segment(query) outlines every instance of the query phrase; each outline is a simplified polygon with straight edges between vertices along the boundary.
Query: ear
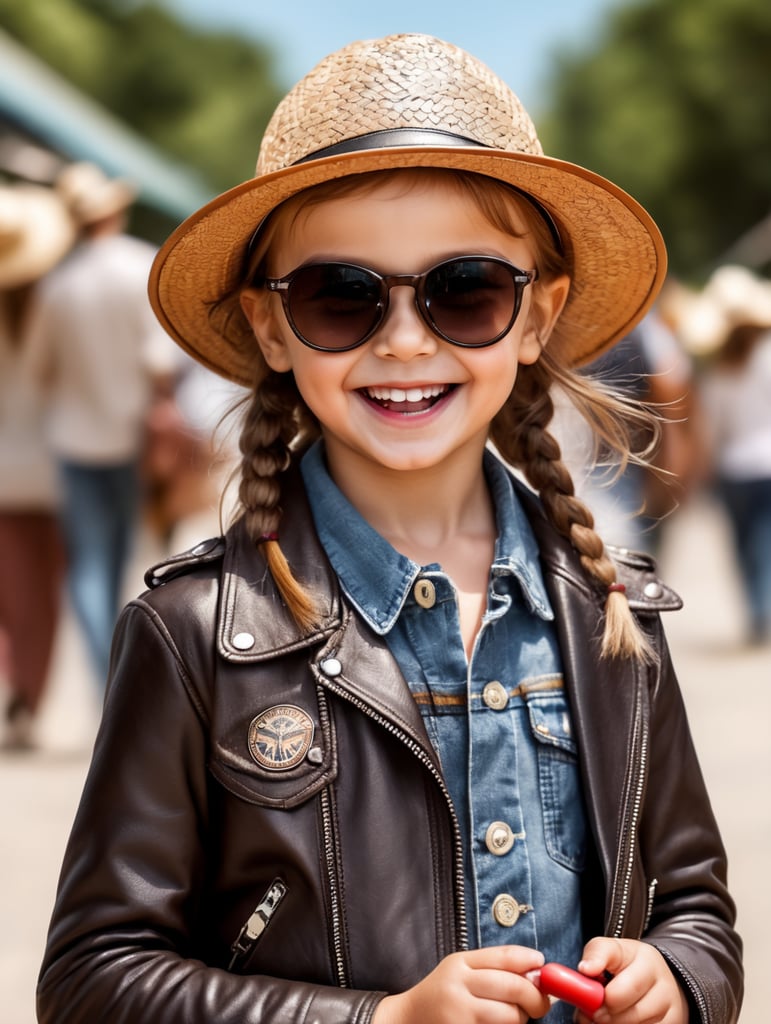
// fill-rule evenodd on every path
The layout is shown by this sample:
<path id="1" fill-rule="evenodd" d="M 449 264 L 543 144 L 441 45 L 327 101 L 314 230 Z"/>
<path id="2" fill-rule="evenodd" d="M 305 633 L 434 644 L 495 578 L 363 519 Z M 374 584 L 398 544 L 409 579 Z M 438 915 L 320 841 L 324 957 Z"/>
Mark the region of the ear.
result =
<path id="1" fill-rule="evenodd" d="M 268 366 L 276 372 L 288 372 L 292 367 L 291 354 L 281 330 L 281 325 L 276 315 L 274 297 L 264 289 L 246 288 L 241 293 L 239 299 L 242 310 L 251 327 L 258 345 Z"/>
<path id="2" fill-rule="evenodd" d="M 523 364 L 532 364 L 537 361 L 550 336 L 567 300 L 571 282 L 568 275 L 562 275 L 548 282 L 535 281 L 532 287 L 531 305 L 528 310 L 526 327 L 520 345 L 518 361 Z"/>

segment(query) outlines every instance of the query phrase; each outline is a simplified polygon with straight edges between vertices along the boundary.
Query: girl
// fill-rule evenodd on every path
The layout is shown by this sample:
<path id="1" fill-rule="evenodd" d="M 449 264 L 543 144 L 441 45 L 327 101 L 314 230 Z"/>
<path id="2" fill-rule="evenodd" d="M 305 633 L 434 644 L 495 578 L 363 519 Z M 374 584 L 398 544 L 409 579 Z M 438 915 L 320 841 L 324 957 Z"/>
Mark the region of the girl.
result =
<path id="1" fill-rule="evenodd" d="M 652 303 L 664 273 L 664 247 L 652 221 L 630 197 L 590 172 L 542 155 L 532 124 L 516 98 L 490 71 L 454 46 L 419 35 L 350 45 L 321 63 L 280 105 L 264 138 L 256 178 L 214 200 L 172 235 L 155 264 L 150 291 L 161 321 L 186 349 L 217 372 L 254 388 L 242 431 L 241 515 L 228 532 L 151 571 L 149 591 L 126 609 L 117 628 L 103 726 L 66 858 L 40 982 L 38 1011 L 43 1022 L 356 1022 L 362 1024 L 520 1023 L 534 1017 L 570 1021 L 574 1010 L 541 992 L 540 966 L 554 960 L 609 979 L 596 1021 L 729 1024 L 737 1018 L 741 992 L 740 946 L 725 880 L 725 857 L 700 774 L 657 612 L 679 605 L 643 557 L 607 553 L 547 431 L 553 383 L 569 388 L 608 442 L 624 445 L 623 407 L 570 372 L 627 332 Z M 512 477 L 487 443 L 524 474 L 531 487 Z"/>

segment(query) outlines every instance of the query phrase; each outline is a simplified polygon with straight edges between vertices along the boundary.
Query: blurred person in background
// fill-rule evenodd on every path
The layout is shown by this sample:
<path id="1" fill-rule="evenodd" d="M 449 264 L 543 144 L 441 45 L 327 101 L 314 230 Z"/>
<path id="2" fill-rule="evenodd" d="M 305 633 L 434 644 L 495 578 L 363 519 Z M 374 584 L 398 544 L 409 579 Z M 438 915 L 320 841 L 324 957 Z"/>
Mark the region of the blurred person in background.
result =
<path id="1" fill-rule="evenodd" d="M 599 529 L 614 546 L 656 555 L 663 522 L 692 491 L 704 473 L 704 447 L 701 441 L 700 417 L 694 389 L 692 361 L 663 317 L 656 311 L 649 313 L 637 328 L 607 353 L 584 368 L 584 373 L 621 396 L 648 404 L 660 419 L 660 437 L 636 436 L 636 450 L 645 460 L 630 460 L 623 468 L 596 441 L 584 420 L 562 393 L 555 394 L 555 432 L 575 480 L 577 493 L 591 508 Z"/>
<path id="2" fill-rule="evenodd" d="M 142 466 L 144 521 L 167 553 L 186 550 L 200 541 L 221 533 L 223 522 L 227 520 L 232 496 L 227 482 L 239 460 L 236 415 L 245 390 L 219 377 L 179 350 L 180 367 L 172 385 L 165 391 L 159 390 L 148 413 Z"/>
<path id="3" fill-rule="evenodd" d="M 0 675 L 8 689 L 5 699 L 2 746 L 7 750 L 26 750 L 34 748 L 36 718 L 46 686 L 60 610 L 64 557 L 58 522 L 55 468 L 44 439 L 41 398 L 22 376 L 22 323 L 35 281 L 50 270 L 64 256 L 74 240 L 74 226 L 68 212 L 53 191 L 37 185 L 5 184 L 0 186 L 0 567 Z"/>
<path id="4" fill-rule="evenodd" d="M 177 364 L 174 347 L 153 316 L 147 296 L 147 276 L 156 250 L 149 243 L 126 234 L 127 214 L 136 194 L 127 181 L 107 178 L 96 165 L 79 163 L 64 169 L 55 186 L 76 222 L 81 236 L 71 255 L 40 283 L 31 308 L 25 344 L 28 372 L 46 390 L 49 443 L 59 465 L 62 492 L 62 521 L 68 559 L 68 583 L 74 610 L 83 630 L 97 679 L 103 685 L 107 676 L 111 638 L 120 602 L 122 583 L 141 509 L 140 465 L 147 414 L 156 388 L 166 389 Z"/>
<path id="5" fill-rule="evenodd" d="M 750 643 L 771 643 L 771 283 L 738 266 L 724 266 L 716 270 L 684 319 L 683 328 L 693 345 L 707 354 L 701 383 L 713 483 L 732 530 L 739 576 L 746 600 L 748 615 L 748 639 Z"/>

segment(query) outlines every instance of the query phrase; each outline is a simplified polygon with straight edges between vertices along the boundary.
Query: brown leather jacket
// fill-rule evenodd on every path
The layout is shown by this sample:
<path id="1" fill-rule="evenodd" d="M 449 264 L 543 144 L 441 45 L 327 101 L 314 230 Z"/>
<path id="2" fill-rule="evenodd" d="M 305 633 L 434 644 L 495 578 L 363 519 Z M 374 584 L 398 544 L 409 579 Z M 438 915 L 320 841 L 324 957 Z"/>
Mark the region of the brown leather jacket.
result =
<path id="1" fill-rule="evenodd" d="M 299 574 L 314 590 L 323 611 L 319 628 L 303 634 L 285 613 L 265 567 L 239 527 L 156 570 L 150 590 L 126 608 L 118 625 L 103 723 L 66 856 L 39 986 L 38 1011 L 42 1024 L 214 1024 L 369 1022 L 383 992 L 405 990 L 466 942 L 459 833 L 442 774 L 414 702 L 387 648 L 346 605 L 314 532 L 304 495 L 296 487 L 286 498 L 282 545 Z M 736 1021 L 742 990 L 741 949 L 725 879 L 725 856 L 695 756 L 680 694 L 661 632 L 658 611 L 680 605 L 643 558 L 625 557 L 621 568 L 629 596 L 662 654 L 658 668 L 602 661 L 595 654 L 602 602 L 567 545 L 522 491 L 542 552 L 546 583 L 555 608 L 595 853 L 585 876 L 586 933 L 641 937 L 657 946 L 680 978 L 692 1005 L 692 1020 L 723 1024 Z"/>

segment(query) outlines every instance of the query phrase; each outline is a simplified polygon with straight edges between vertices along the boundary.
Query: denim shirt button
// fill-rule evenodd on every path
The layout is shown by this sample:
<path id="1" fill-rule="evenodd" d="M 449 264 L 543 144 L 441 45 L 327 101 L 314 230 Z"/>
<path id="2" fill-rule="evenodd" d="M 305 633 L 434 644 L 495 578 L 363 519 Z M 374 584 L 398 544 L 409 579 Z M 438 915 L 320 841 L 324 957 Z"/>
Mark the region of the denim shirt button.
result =
<path id="1" fill-rule="evenodd" d="M 482 698 L 485 705 L 492 710 L 498 711 L 504 709 L 508 703 L 508 695 L 504 686 L 499 681 L 495 680 L 486 684 L 482 693 Z"/>
<path id="2" fill-rule="evenodd" d="M 495 899 L 493 903 L 492 910 L 493 916 L 498 924 L 504 927 L 514 927 L 521 914 L 533 908 L 519 904 L 510 894 L 500 894 Z"/>
<path id="3" fill-rule="evenodd" d="M 432 608 L 436 602 L 436 593 L 434 584 L 429 579 L 419 579 L 415 584 L 413 592 L 416 601 L 418 605 L 426 609 Z"/>
<path id="4" fill-rule="evenodd" d="M 512 848 L 516 837 L 509 825 L 504 822 L 499 821 L 495 821 L 491 823 L 486 832 L 485 841 L 486 846 L 489 852 L 496 856 L 502 856 L 509 852 Z"/>

